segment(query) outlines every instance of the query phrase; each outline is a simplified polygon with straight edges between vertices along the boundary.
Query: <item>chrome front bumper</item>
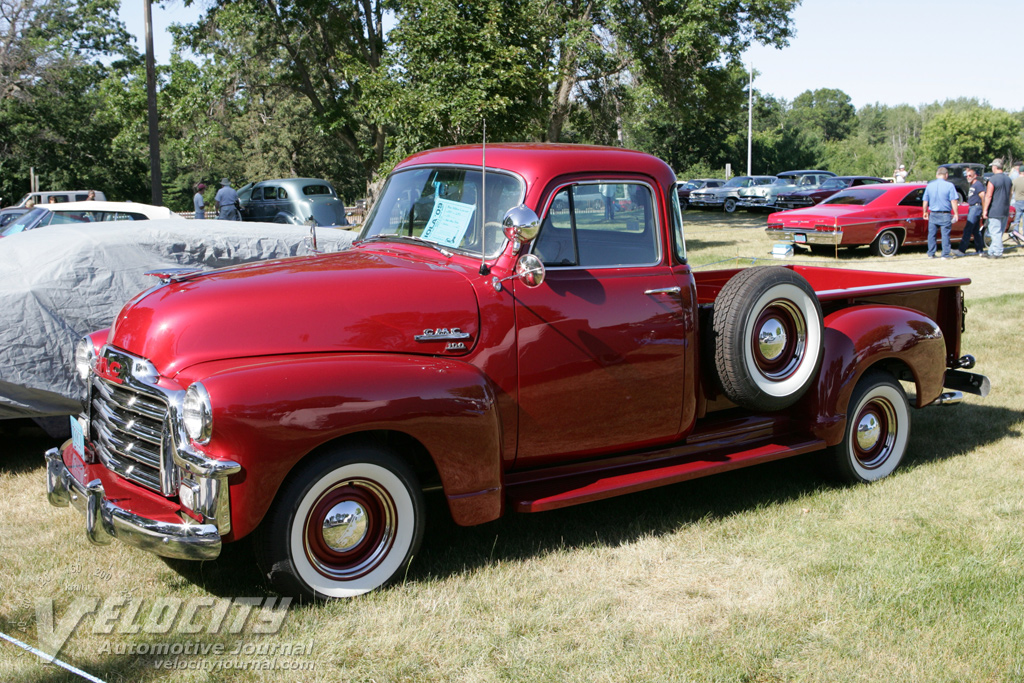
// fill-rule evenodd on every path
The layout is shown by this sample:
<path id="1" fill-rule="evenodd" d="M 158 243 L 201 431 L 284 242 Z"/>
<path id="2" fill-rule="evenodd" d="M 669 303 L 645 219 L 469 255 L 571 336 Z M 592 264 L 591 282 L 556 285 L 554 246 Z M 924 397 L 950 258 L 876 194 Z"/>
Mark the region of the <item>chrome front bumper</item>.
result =
<path id="1" fill-rule="evenodd" d="M 723 197 L 711 196 L 712 197 L 704 196 L 694 197 L 691 193 L 691 197 L 688 203 L 694 206 L 721 206 L 725 200 Z"/>
<path id="2" fill-rule="evenodd" d="M 775 202 L 771 201 L 767 198 L 748 198 L 740 197 L 737 206 L 744 208 L 775 208 Z"/>
<path id="3" fill-rule="evenodd" d="M 113 504 L 107 500 L 101 480 L 94 479 L 85 484 L 77 481 L 65 465 L 59 449 L 51 449 L 45 453 L 47 464 L 47 493 L 49 502 L 56 507 L 66 507 L 71 504 L 86 516 L 86 536 L 95 545 L 109 545 L 114 538 L 128 544 L 164 557 L 194 560 L 213 560 L 220 554 L 222 540 L 216 524 L 176 523 L 147 519 Z"/>
<path id="4" fill-rule="evenodd" d="M 765 233 L 773 240 L 798 244 L 806 244 L 836 246 L 841 245 L 843 236 L 842 230 L 826 231 L 819 231 L 812 229 L 803 230 L 790 228 L 766 228 Z"/>

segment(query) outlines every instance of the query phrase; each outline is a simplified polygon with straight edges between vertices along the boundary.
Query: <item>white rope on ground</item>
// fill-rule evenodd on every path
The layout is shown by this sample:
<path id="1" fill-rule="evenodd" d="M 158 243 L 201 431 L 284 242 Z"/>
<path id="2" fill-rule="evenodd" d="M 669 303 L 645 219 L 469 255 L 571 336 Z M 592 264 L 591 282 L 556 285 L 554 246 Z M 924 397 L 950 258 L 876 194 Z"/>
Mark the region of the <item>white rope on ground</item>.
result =
<path id="1" fill-rule="evenodd" d="M 98 678 L 58 659 L 0 631 L 0 637 L 17 646 L 29 652 L 38 656 L 46 662 L 55 664 L 76 675 L 92 683 L 106 683 Z"/>

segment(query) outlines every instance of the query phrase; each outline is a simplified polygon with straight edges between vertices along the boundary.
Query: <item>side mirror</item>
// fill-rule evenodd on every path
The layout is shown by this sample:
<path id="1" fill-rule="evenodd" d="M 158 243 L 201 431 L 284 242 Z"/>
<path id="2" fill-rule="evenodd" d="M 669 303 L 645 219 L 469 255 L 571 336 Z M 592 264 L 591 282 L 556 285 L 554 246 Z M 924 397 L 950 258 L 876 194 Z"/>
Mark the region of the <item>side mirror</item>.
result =
<path id="1" fill-rule="evenodd" d="M 544 265 L 540 258 L 533 254 L 525 254 L 520 256 L 515 265 L 514 274 L 501 279 L 496 277 L 492 278 L 492 284 L 496 292 L 501 292 L 503 287 L 502 283 L 514 278 L 518 278 L 527 288 L 536 288 L 544 282 L 546 275 L 546 270 Z"/>
<path id="2" fill-rule="evenodd" d="M 540 258 L 533 254 L 524 254 L 517 260 L 515 268 L 515 274 L 523 284 L 529 288 L 533 288 L 542 284 L 546 276 L 546 270 L 544 265 Z"/>
<path id="3" fill-rule="evenodd" d="M 540 229 L 540 221 L 536 213 L 524 205 L 520 205 L 509 210 L 505 215 L 502 222 L 504 234 L 509 241 L 518 244 L 530 241 L 536 237 Z"/>

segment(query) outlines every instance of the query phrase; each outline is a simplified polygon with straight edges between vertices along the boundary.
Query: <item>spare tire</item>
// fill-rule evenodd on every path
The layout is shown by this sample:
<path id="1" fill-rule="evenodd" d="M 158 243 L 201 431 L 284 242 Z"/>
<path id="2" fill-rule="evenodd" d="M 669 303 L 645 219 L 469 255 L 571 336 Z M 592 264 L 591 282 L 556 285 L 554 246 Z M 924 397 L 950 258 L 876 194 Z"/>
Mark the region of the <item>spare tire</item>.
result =
<path id="1" fill-rule="evenodd" d="M 737 405 L 756 411 L 777 411 L 791 406 L 802 396 L 814 381 L 823 356 L 823 323 L 821 307 L 814 290 L 804 278 L 789 268 L 771 266 L 746 269 L 733 276 L 722 289 L 715 302 L 713 320 L 715 370 L 723 393 Z"/>

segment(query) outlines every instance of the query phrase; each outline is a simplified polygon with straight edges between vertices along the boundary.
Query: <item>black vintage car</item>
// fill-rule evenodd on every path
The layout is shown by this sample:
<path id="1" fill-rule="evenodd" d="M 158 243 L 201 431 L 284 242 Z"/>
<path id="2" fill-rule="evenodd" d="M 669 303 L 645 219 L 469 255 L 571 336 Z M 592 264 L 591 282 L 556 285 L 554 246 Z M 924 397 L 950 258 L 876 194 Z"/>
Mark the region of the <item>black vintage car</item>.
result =
<path id="1" fill-rule="evenodd" d="M 985 165 L 978 163 L 949 163 L 945 164 L 941 164 L 939 168 L 946 168 L 948 172 L 948 180 L 954 184 L 962 198 L 967 198 L 969 191 L 969 184 L 966 178 L 965 174 L 968 168 L 974 170 L 979 178 L 982 178 L 986 170 Z"/>

